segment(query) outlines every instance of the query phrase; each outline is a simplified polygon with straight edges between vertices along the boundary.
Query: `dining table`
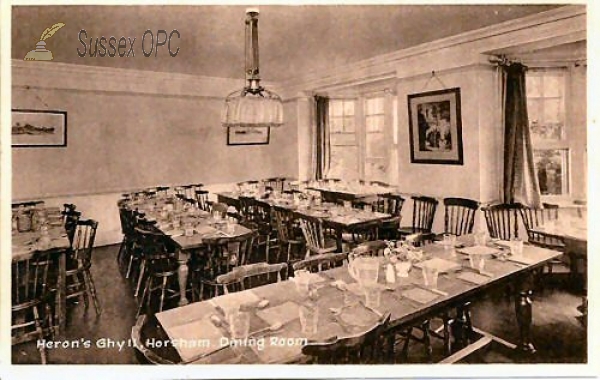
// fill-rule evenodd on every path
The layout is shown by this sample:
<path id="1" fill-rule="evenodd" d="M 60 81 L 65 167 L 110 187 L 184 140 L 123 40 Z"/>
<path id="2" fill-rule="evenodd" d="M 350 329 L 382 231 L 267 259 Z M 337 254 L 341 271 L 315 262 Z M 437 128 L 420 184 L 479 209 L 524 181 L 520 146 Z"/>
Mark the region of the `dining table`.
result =
<path id="1" fill-rule="evenodd" d="M 17 232 L 12 235 L 12 262 L 27 260 L 33 257 L 38 252 L 47 251 L 58 260 L 58 270 L 56 282 L 57 292 L 55 303 L 55 325 L 51 327 L 57 336 L 65 329 L 66 319 L 66 257 L 70 244 L 67 233 L 62 225 L 50 225 L 47 230 L 49 240 L 40 239 L 42 235 L 41 229 L 32 231 Z"/>
<path id="2" fill-rule="evenodd" d="M 386 221 L 393 217 L 390 214 L 377 212 L 372 210 L 355 208 L 346 202 L 346 206 L 335 203 L 326 202 L 317 204 L 291 198 L 281 197 L 276 197 L 271 194 L 267 197 L 260 194 L 253 195 L 271 206 L 277 206 L 299 214 L 322 219 L 325 227 L 335 231 L 337 250 L 341 252 L 343 248 L 343 233 L 346 231 L 359 231 L 366 228 L 375 223 Z M 220 202 L 225 203 L 231 206 L 239 205 L 239 195 L 249 196 L 246 194 L 233 191 L 231 192 L 222 192 L 216 193 Z"/>
<path id="3" fill-rule="evenodd" d="M 350 201 L 372 197 L 379 195 L 390 193 L 395 191 L 395 189 L 391 187 L 374 184 L 370 185 L 351 182 L 319 182 L 315 183 L 312 183 L 307 186 L 307 189 L 317 191 L 321 193 L 323 199 L 330 201 L 337 200 L 345 200 Z"/>
<path id="4" fill-rule="evenodd" d="M 132 201 L 122 201 L 119 207 L 128 207 L 144 214 L 147 221 L 155 222 L 154 227 L 158 231 L 169 236 L 177 248 L 176 253 L 178 264 L 178 280 L 180 291 L 178 304 L 181 306 L 189 303 L 186 293 L 187 282 L 189 274 L 189 268 L 188 263 L 194 251 L 206 245 L 205 240 L 218 238 L 222 240 L 233 239 L 251 233 L 251 230 L 230 219 L 217 218 L 210 213 L 180 200 L 166 197 L 167 198 L 154 198 Z"/>
<path id="5" fill-rule="evenodd" d="M 513 256 L 506 252 L 503 245 L 491 243 L 485 246 L 475 246 L 472 236 L 459 238 L 456 247 L 450 247 L 443 241 L 420 247 L 421 261 L 410 263 L 410 269 L 405 277 L 396 277 L 395 281 L 389 283 L 383 270 L 387 260 L 384 256 L 378 259 L 381 266 L 377 280 L 380 293 L 379 306 L 368 306 L 361 286 L 351 274 L 347 265 L 312 274 L 310 282 L 313 290 L 309 297 L 298 289 L 295 278 L 220 296 L 214 298 L 161 312 L 151 316 L 140 316 L 132 330 L 132 337 L 137 349 L 151 362 L 158 363 L 234 364 L 304 363 L 310 360 L 302 354 L 302 346 L 310 342 L 325 341 L 333 337 L 356 336 L 369 330 L 385 313 L 391 313 L 390 331 L 406 328 L 425 319 L 482 297 L 491 290 L 510 284 L 515 294 L 515 312 L 519 333 L 519 342 L 511 347 L 520 353 L 534 354 L 535 348 L 532 339 L 532 272 L 562 254 L 556 251 L 525 244 L 521 256 Z M 232 338 L 227 316 L 232 307 L 246 310 L 250 315 L 248 334 L 244 340 Z M 303 332 L 300 309 L 308 303 L 318 309 L 316 331 Z M 428 286 L 424 284 L 423 267 L 436 266 L 440 270 L 437 286 Z M 470 255 L 485 257 L 485 270 L 472 269 Z M 499 342 L 508 343 L 501 338 L 493 337 Z"/>

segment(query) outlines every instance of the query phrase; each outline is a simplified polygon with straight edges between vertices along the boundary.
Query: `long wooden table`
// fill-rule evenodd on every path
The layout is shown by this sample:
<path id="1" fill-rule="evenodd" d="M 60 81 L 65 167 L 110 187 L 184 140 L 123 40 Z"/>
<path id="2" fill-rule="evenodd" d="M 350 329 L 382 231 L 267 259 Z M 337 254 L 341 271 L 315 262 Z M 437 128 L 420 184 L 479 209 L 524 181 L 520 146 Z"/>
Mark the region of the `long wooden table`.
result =
<path id="1" fill-rule="evenodd" d="M 353 208 L 346 208 L 339 205 L 328 203 L 324 203 L 318 206 L 297 205 L 292 201 L 288 199 L 276 199 L 268 198 L 261 200 L 273 206 L 277 206 L 302 214 L 322 219 L 325 226 L 334 230 L 336 234 L 337 249 L 341 252 L 343 241 L 342 239 L 344 231 L 353 230 L 359 230 L 363 227 L 375 222 L 387 220 L 391 218 L 390 214 L 375 212 L 368 210 L 364 210 Z M 239 194 L 234 192 L 222 192 L 217 194 L 219 202 L 234 206 L 239 205 Z"/>
<path id="2" fill-rule="evenodd" d="M 50 241 L 50 245 L 46 247 L 40 247 L 37 241 L 40 236 L 40 231 L 34 231 L 18 233 L 12 236 L 12 262 L 26 260 L 32 257 L 36 252 L 45 251 L 50 251 L 58 257 L 58 274 L 57 285 L 56 314 L 57 324 L 53 326 L 55 334 L 59 334 L 65 329 L 66 317 L 66 253 L 70 246 L 70 243 L 63 227 L 54 227 L 49 229 Z"/>
<path id="3" fill-rule="evenodd" d="M 157 220 L 155 227 L 161 232 L 169 236 L 178 248 L 177 252 L 178 268 L 178 279 L 180 290 L 180 299 L 178 303 L 181 307 L 189 303 L 186 294 L 186 290 L 189 271 L 188 262 L 191 256 L 190 252 L 205 245 L 205 239 L 210 238 L 219 237 L 224 239 L 242 236 L 252 232 L 251 230 L 236 223 L 232 225 L 233 230 L 222 230 L 214 227 L 216 222 L 209 213 L 194 208 L 190 208 L 176 211 L 181 219 L 193 220 L 194 233 L 190 236 L 185 236 L 183 226 L 175 229 L 168 219 L 163 217 L 162 211 L 162 207 L 170 201 L 164 200 L 153 199 L 143 202 L 129 203 L 126 207 L 135 208 L 140 212 L 144 212 L 148 220 Z M 148 207 L 152 204 L 153 207 Z"/>
<path id="4" fill-rule="evenodd" d="M 183 362 L 204 363 L 292 363 L 305 361 L 300 349 L 307 339 L 323 340 L 333 336 L 344 336 L 356 334 L 366 330 L 382 313 L 391 312 L 391 329 L 408 326 L 428 317 L 463 304 L 467 301 L 475 299 L 491 289 L 509 283 L 513 286 L 516 298 L 515 304 L 516 320 L 519 326 L 520 340 L 517 347 L 524 352 L 535 352 L 531 339 L 532 317 L 532 293 L 529 279 L 532 271 L 559 256 L 559 252 L 527 245 L 523 248 L 529 264 L 491 259 L 487 261 L 485 269 L 492 277 L 480 276 L 472 283 L 460 278 L 466 275 L 474 276 L 465 255 L 448 250 L 438 244 L 432 244 L 424 248 L 427 255 L 456 263 L 460 269 L 440 276 L 437 289 L 442 292 L 432 292 L 424 289 L 421 270 L 413 267 L 408 277 L 394 284 L 382 285 L 387 288 L 382 291 L 380 307 L 375 310 L 366 308 L 363 303 L 365 296 L 358 296 L 362 301 L 346 309 L 342 314 L 334 315 L 330 308 L 344 307 L 344 300 L 356 285 L 345 266 L 319 273 L 315 278 L 318 288 L 317 304 L 319 309 L 318 331 L 312 337 L 302 333 L 297 310 L 305 299 L 296 291 L 294 281 L 284 281 L 162 312 L 147 320 L 142 316 L 132 330 L 133 336 L 142 340 L 138 346 L 151 361 L 179 363 Z M 210 318 L 224 319 L 222 312 L 223 305 L 245 303 L 251 311 L 251 332 L 263 329 L 277 321 L 283 322 L 283 328 L 275 332 L 260 333 L 257 338 L 264 337 L 263 346 L 256 339 L 249 345 L 231 345 L 228 328 L 214 326 Z M 179 343 L 180 347 L 155 348 L 144 345 L 150 339 L 171 343 Z M 198 349 L 181 348 L 183 342 L 189 346 L 193 342 L 202 342 L 204 348 Z M 351 290 L 341 290 L 331 284 L 339 280 L 344 281 Z M 269 304 L 264 310 L 257 307 L 260 300 L 268 300 Z M 382 270 L 380 270 L 380 283 L 384 282 Z"/>

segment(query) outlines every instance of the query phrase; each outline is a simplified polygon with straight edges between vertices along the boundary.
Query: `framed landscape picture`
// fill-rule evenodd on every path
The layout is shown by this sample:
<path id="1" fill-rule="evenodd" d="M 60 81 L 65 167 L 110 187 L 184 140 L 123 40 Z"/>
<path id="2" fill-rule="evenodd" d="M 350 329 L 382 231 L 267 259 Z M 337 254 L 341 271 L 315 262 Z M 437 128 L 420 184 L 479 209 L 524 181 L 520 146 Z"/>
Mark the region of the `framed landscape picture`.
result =
<path id="1" fill-rule="evenodd" d="M 461 122 L 460 89 L 456 88 L 447 89 L 408 95 L 409 126 L 410 140 L 411 162 L 417 163 L 463 165 L 462 126 Z"/>
<path id="2" fill-rule="evenodd" d="M 65 147 L 67 143 L 67 111 L 12 109 L 12 123 L 11 138 L 13 147 Z"/>
<path id="3" fill-rule="evenodd" d="M 265 145 L 269 144 L 270 136 L 270 127 L 242 127 L 236 126 L 234 127 L 228 127 L 227 136 L 227 145 Z"/>

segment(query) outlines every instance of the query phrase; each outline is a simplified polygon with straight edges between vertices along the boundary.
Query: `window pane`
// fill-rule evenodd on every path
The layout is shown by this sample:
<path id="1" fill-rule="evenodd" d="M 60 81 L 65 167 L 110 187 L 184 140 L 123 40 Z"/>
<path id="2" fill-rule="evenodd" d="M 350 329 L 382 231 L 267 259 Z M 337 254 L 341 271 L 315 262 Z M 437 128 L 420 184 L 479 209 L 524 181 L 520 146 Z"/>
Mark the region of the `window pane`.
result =
<path id="1" fill-rule="evenodd" d="M 377 116 L 372 116 L 366 117 L 366 131 L 369 132 L 383 132 L 384 124 L 384 117 L 383 115 L 379 115 Z"/>
<path id="2" fill-rule="evenodd" d="M 371 98 L 367 99 L 366 104 L 366 115 L 381 114 L 385 113 L 384 112 L 384 98 L 382 97 L 379 97 L 375 98 Z"/>
<path id="3" fill-rule="evenodd" d="M 344 101 L 343 103 L 344 111 L 343 111 L 345 116 L 354 115 L 354 101 Z"/>
<path id="4" fill-rule="evenodd" d="M 526 86 L 527 96 L 530 97 L 538 97 L 542 96 L 541 87 L 541 77 L 534 74 L 530 74 L 526 76 Z"/>
<path id="5" fill-rule="evenodd" d="M 331 158 L 330 169 L 327 175 L 332 178 L 342 178 L 346 180 L 358 179 L 359 174 L 358 169 L 358 152 L 356 147 L 331 147 Z"/>
<path id="6" fill-rule="evenodd" d="M 564 77 L 561 75 L 545 75 L 543 82 L 543 89 L 545 97 L 563 97 L 564 81 Z"/>
<path id="7" fill-rule="evenodd" d="M 534 152 L 534 161 L 540 186 L 541 195 L 560 195 L 566 192 L 567 187 L 568 149 L 536 149 Z"/>
<path id="8" fill-rule="evenodd" d="M 330 136 L 330 143 L 333 147 L 335 145 L 339 146 L 356 145 L 356 135 L 353 133 L 331 133 Z"/>
<path id="9" fill-rule="evenodd" d="M 343 102 L 338 100 L 331 100 L 329 106 L 330 117 L 331 116 L 342 116 L 343 114 Z"/>
<path id="10" fill-rule="evenodd" d="M 347 132 L 354 132 L 355 128 L 355 121 L 354 116 L 347 116 L 343 118 L 344 127 L 344 131 Z"/>
<path id="11" fill-rule="evenodd" d="M 545 99 L 543 107 L 544 107 L 544 113 L 543 117 L 545 122 L 553 122 L 555 123 L 563 120 L 562 109 L 562 99 Z"/>
<path id="12" fill-rule="evenodd" d="M 343 119 L 339 117 L 330 117 L 330 131 L 331 133 L 342 132 L 343 130 Z"/>
<path id="13" fill-rule="evenodd" d="M 385 150 L 385 141 L 383 133 L 369 133 L 366 137 L 366 157 L 383 157 Z"/>

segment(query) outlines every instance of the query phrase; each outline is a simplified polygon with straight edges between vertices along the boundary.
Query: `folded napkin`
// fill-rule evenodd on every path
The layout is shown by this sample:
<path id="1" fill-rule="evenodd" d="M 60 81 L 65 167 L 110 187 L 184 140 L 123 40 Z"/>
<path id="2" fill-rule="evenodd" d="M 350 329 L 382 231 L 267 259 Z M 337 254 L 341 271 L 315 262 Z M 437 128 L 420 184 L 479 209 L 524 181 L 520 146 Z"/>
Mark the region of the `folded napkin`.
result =
<path id="1" fill-rule="evenodd" d="M 464 272 L 457 276 L 457 278 L 467 282 L 479 285 L 486 283 L 491 278 L 472 272 Z"/>
<path id="2" fill-rule="evenodd" d="M 436 299 L 440 295 L 422 288 L 416 287 L 411 289 L 410 289 L 403 292 L 402 295 L 407 298 L 417 302 L 423 304 L 431 302 Z"/>
<path id="3" fill-rule="evenodd" d="M 277 323 L 285 324 L 295 319 L 299 318 L 299 305 L 292 301 L 288 301 L 283 304 L 265 309 L 257 311 L 256 314 L 258 316 L 262 319 L 269 325 L 273 325 Z"/>
<path id="4" fill-rule="evenodd" d="M 224 334 L 212 324 L 208 318 L 204 318 L 199 320 L 167 329 L 167 333 L 173 344 L 184 362 L 189 361 L 216 350 L 220 348 L 220 339 Z"/>
<path id="5" fill-rule="evenodd" d="M 254 304 L 260 301 L 259 297 L 251 290 L 244 291 L 231 293 L 213 298 L 209 302 L 214 306 L 224 311 L 239 308 L 243 305 Z"/>

